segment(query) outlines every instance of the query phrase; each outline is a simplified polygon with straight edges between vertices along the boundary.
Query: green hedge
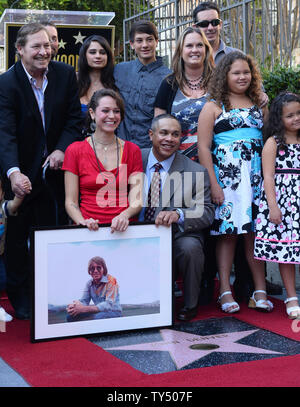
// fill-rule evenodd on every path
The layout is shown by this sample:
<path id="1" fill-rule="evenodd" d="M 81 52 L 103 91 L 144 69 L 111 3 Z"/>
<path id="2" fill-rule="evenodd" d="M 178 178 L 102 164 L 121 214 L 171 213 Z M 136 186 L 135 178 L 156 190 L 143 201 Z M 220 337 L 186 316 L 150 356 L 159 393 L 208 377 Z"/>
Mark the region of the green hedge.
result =
<path id="1" fill-rule="evenodd" d="M 282 91 L 287 90 L 296 93 L 300 94 L 300 65 L 295 68 L 287 67 L 276 64 L 271 71 L 265 68 L 261 68 L 261 72 L 265 91 L 268 94 L 270 102 Z"/>

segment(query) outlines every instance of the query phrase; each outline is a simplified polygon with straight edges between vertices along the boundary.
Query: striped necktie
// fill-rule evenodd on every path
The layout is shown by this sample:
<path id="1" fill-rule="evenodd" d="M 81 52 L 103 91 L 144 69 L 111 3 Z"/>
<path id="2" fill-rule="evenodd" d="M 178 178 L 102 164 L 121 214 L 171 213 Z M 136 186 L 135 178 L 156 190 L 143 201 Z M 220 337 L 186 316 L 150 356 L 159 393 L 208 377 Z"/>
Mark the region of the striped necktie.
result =
<path id="1" fill-rule="evenodd" d="M 159 205 L 159 201 L 161 188 L 161 182 L 160 169 L 163 168 L 161 164 L 157 162 L 154 166 L 155 170 L 153 174 L 151 183 L 148 194 L 148 205 L 145 211 L 145 220 L 149 221 L 153 221 L 154 219 L 154 214 L 156 209 Z"/>

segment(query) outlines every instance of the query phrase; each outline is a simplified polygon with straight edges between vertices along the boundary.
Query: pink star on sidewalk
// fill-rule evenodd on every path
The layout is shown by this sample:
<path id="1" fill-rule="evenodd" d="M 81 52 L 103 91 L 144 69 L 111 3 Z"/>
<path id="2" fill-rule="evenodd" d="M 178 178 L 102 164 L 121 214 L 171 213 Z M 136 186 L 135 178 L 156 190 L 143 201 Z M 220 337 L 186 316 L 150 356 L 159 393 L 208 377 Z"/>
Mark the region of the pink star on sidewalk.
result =
<path id="1" fill-rule="evenodd" d="M 160 331 L 163 340 L 162 341 L 123 346 L 108 348 L 104 350 L 128 350 L 151 351 L 168 351 L 177 368 L 180 369 L 189 364 L 213 352 L 224 352 L 262 354 L 283 354 L 278 352 L 268 350 L 261 348 L 241 344 L 236 342 L 241 339 L 250 335 L 258 331 L 259 330 L 248 330 L 244 331 L 218 334 L 207 336 L 203 336 L 174 330 L 164 329 Z M 213 349 L 198 349 L 196 345 L 212 345 Z"/>

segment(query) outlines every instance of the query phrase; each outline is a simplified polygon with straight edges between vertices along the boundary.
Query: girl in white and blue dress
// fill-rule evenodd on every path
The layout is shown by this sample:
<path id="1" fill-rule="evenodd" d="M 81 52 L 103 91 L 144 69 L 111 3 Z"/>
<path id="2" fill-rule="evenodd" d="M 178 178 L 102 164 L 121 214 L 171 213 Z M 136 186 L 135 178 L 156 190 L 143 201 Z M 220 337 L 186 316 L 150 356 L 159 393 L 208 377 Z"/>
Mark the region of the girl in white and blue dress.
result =
<path id="1" fill-rule="evenodd" d="M 276 97 L 272 103 L 268 122 L 264 133 L 266 140 L 262 155 L 262 162 L 264 179 L 259 206 L 259 212 L 256 224 L 256 234 L 254 254 L 256 259 L 275 262 L 279 263 L 279 268 L 282 279 L 287 292 L 286 311 L 290 319 L 300 318 L 300 309 L 296 293 L 295 276 L 295 264 L 300 264 L 300 130 L 300 96 L 289 92 L 283 92 Z"/>
<path id="2" fill-rule="evenodd" d="M 272 311 L 273 305 L 267 298 L 266 293 L 264 264 L 253 258 L 255 221 L 258 209 L 261 181 L 262 128 L 266 109 L 258 108 L 261 89 L 261 81 L 259 72 L 252 58 L 239 52 L 233 52 L 224 57 L 216 68 L 208 89 L 211 100 L 205 104 L 199 117 L 198 136 L 198 152 L 200 163 L 207 168 L 210 177 L 212 201 L 216 204 L 215 218 L 210 233 L 217 237 L 216 254 L 219 272 L 220 288 L 219 302 L 223 311 L 230 313 L 239 311 L 239 305 L 234 301 L 230 287 L 230 274 L 234 258 L 234 253 L 238 235 L 243 235 L 244 239 L 245 254 L 252 273 L 255 289 L 249 303 L 249 307 L 265 311 Z"/>

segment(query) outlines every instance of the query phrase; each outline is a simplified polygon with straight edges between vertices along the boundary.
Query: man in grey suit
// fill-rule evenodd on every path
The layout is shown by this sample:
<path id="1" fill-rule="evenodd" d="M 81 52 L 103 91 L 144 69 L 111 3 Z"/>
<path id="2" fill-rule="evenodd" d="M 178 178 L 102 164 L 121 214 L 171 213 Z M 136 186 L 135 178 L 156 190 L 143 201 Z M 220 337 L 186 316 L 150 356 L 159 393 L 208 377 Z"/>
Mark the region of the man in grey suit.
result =
<path id="1" fill-rule="evenodd" d="M 145 196 L 147 197 L 155 167 L 158 163 L 162 166 L 159 171 L 161 179 L 159 204 L 154 208 L 153 220 L 157 226 L 170 226 L 174 224 L 174 234 L 173 249 L 175 264 L 175 275 L 181 273 L 183 278 L 184 306 L 178 313 L 177 318 L 185 322 L 196 316 L 197 312 L 201 280 L 204 262 L 203 246 L 204 240 L 203 230 L 211 224 L 214 218 L 214 206 L 211 201 L 210 194 L 210 186 L 207 171 L 204 167 L 181 154 L 177 151 L 180 145 L 181 127 L 176 118 L 168 114 L 163 114 L 154 118 L 149 132 L 152 143 L 152 149 L 142 149 L 143 167 L 146 175 L 144 188 Z M 147 220 L 147 208 L 144 208 L 139 220 Z"/>

